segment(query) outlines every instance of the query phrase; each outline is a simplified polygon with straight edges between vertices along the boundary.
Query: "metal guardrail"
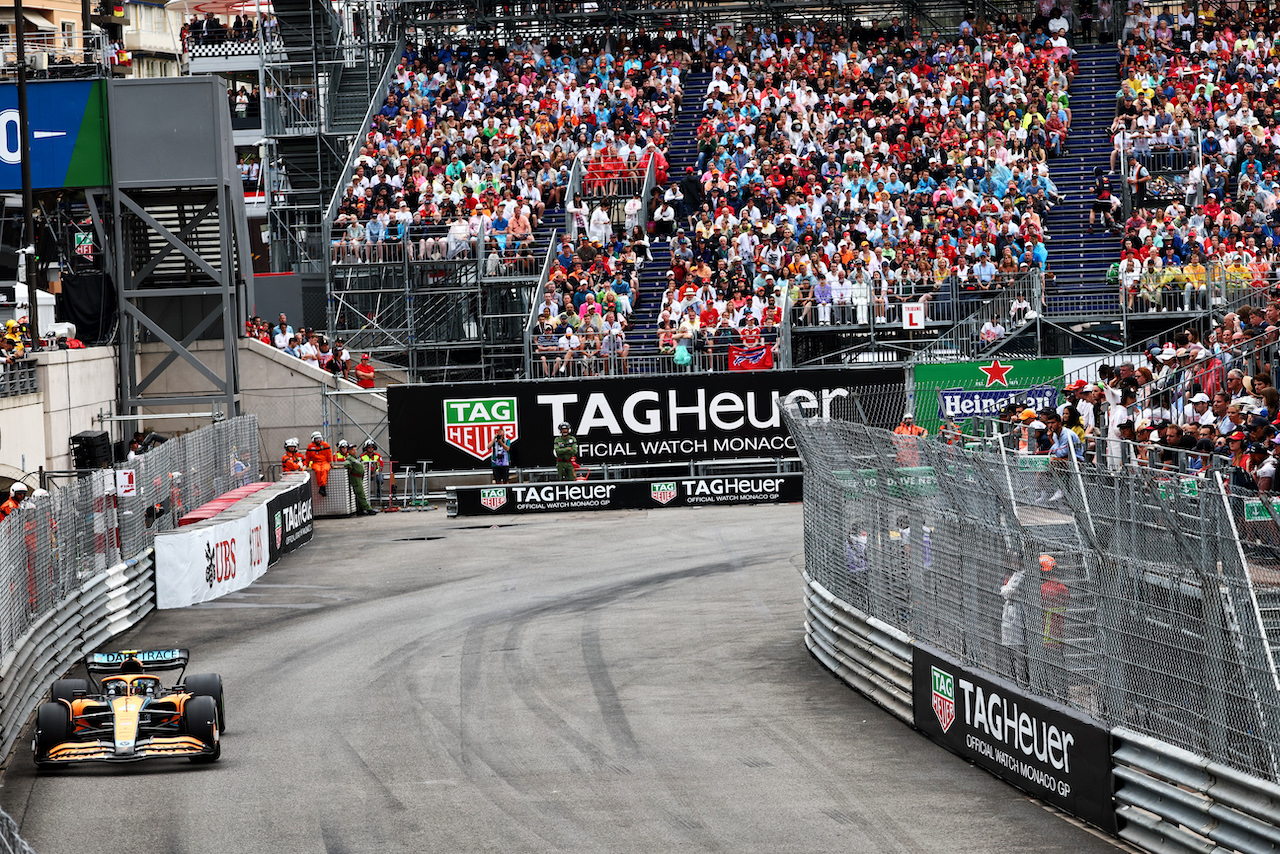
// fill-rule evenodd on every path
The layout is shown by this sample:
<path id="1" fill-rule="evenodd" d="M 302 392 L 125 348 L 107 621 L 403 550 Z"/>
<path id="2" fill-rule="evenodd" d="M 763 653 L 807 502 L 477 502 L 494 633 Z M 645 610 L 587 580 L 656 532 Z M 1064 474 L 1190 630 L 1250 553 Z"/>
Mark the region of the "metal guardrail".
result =
<path id="1" fill-rule="evenodd" d="M 913 724 L 912 676 L 913 656 L 910 638 L 901 631 L 840 600 L 805 573 L 805 643 L 811 653 L 825 666 L 843 680 L 905 722 Z"/>
<path id="2" fill-rule="evenodd" d="M 8 756 L 35 706 L 55 679 L 60 677 L 83 655 L 136 624 L 154 608 L 154 575 L 153 550 L 149 548 L 140 554 L 88 579 L 32 625 L 0 664 L 0 755 Z"/>
<path id="3" fill-rule="evenodd" d="M 1280 787 L 1128 729 L 1113 729 L 1113 770 L 1120 837 L 1146 850 L 1165 852 L 1216 852 L 1225 850 L 1245 852 L 1274 852 L 1280 845 Z"/>

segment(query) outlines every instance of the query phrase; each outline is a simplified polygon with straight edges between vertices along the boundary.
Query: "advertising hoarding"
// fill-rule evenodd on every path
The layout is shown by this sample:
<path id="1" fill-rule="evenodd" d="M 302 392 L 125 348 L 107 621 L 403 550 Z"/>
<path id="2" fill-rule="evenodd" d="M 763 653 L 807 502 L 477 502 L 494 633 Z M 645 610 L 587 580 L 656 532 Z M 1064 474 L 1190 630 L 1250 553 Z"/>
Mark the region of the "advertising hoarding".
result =
<path id="1" fill-rule="evenodd" d="M 567 422 L 579 443 L 578 463 L 585 466 L 681 462 L 691 460 L 794 457 L 797 451 L 780 415 L 783 402 L 794 401 L 809 415 L 842 417 L 855 406 L 856 390 L 873 386 L 902 387 L 902 369 L 774 371 L 659 376 L 629 379 L 597 378 L 571 382 L 503 382 L 392 386 L 387 389 L 391 457 L 401 466 L 429 460 L 434 471 L 487 468 L 489 444 L 499 430 L 512 441 L 512 465 L 520 467 L 554 466 L 552 443 L 558 423 Z"/>

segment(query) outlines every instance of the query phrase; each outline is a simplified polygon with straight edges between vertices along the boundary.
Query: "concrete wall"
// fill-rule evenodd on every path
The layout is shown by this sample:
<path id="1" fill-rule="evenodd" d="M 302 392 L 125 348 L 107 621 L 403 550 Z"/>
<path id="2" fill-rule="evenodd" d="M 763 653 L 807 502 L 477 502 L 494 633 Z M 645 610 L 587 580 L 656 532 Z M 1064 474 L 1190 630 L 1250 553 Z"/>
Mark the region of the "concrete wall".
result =
<path id="1" fill-rule="evenodd" d="M 42 425 L 44 392 L 0 398 L 0 480 L 6 489 L 9 482 L 36 470 L 45 463 L 45 451 L 44 432 Z M 34 478 L 28 478 L 28 486 L 38 486 L 38 481 Z"/>
<path id="2" fill-rule="evenodd" d="M 371 436 L 386 451 L 386 400 L 384 394 L 363 392 L 352 383 L 334 377 L 258 341 L 241 338 L 239 356 L 243 413 L 258 415 L 263 461 L 279 462 L 286 438 L 297 437 L 304 447 L 312 430 L 320 430 L 332 445 L 342 438 L 358 443 Z M 159 394 L 187 394 L 212 390 L 206 378 L 183 360 L 175 360 L 147 391 Z M 221 342 L 198 342 L 194 349 L 200 361 L 220 375 L 224 356 Z M 145 375 L 169 350 L 162 345 L 144 345 L 140 360 L 140 373 Z M 168 433 L 201 427 L 209 420 L 164 421 Z M 322 388 L 331 391 L 326 416 Z M 169 407 L 168 411 L 191 411 L 191 407 Z"/>
<path id="3" fill-rule="evenodd" d="M 43 465 L 49 470 L 67 470 L 72 468 L 69 440 L 72 435 L 87 430 L 107 430 L 113 442 L 121 438 L 120 431 L 109 422 L 101 424 L 93 419 L 100 414 L 114 415 L 117 392 L 117 349 L 111 345 L 74 350 L 42 351 L 36 355 L 38 379 L 43 399 L 43 421 L 31 424 L 32 432 L 42 432 Z M 0 455 L 5 452 L 0 443 Z"/>

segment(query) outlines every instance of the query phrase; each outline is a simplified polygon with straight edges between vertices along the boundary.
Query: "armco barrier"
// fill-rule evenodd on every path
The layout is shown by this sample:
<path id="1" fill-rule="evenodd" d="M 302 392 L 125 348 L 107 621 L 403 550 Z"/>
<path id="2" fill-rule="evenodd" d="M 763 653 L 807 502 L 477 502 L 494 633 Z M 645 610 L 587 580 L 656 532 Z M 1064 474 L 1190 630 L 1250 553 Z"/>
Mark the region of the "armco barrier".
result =
<path id="1" fill-rule="evenodd" d="M 1116 809 L 1120 837 L 1146 850 L 1164 852 L 1215 852 L 1219 851 L 1266 852 L 1280 851 L 1280 787 L 1133 731 L 1118 728 L 1112 732 Z"/>
<path id="2" fill-rule="evenodd" d="M 854 688 L 908 723 L 914 723 L 912 696 L 912 650 L 910 638 L 897 629 L 841 601 L 805 574 L 805 642 L 811 653 L 825 666 Z"/>
<path id="3" fill-rule="evenodd" d="M 8 756 L 31 712 L 52 683 L 88 651 L 136 624 L 154 608 L 153 554 L 150 549 L 136 558 L 127 560 L 90 579 L 31 626 L 0 665 L 0 756 Z"/>

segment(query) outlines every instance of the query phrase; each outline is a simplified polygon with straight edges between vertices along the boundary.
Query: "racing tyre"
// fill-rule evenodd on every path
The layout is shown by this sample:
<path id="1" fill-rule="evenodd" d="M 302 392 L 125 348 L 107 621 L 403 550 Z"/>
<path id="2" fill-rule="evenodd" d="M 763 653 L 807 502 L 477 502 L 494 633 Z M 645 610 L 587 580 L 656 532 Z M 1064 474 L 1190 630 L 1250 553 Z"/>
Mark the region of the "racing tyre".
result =
<path id="1" fill-rule="evenodd" d="M 185 678 L 184 685 L 186 691 L 195 696 L 208 696 L 214 699 L 216 706 L 220 731 L 225 733 L 227 729 L 222 680 L 219 674 L 196 674 Z"/>
<path id="2" fill-rule="evenodd" d="M 36 730 L 33 745 L 34 756 L 37 762 L 48 757 L 50 749 L 68 740 L 70 729 L 70 715 L 66 706 L 59 702 L 47 702 L 40 705 L 38 709 Z"/>
<path id="3" fill-rule="evenodd" d="M 64 700 L 68 703 L 72 702 L 77 692 L 88 693 L 90 687 L 87 679 L 72 678 L 55 680 L 50 691 L 52 701 Z"/>
<path id="4" fill-rule="evenodd" d="M 206 763 L 216 761 L 220 756 L 220 737 L 216 703 L 212 697 L 206 696 L 191 697 L 186 703 L 183 714 L 183 727 L 186 733 L 213 747 L 213 753 L 189 757 L 192 763 Z"/>

